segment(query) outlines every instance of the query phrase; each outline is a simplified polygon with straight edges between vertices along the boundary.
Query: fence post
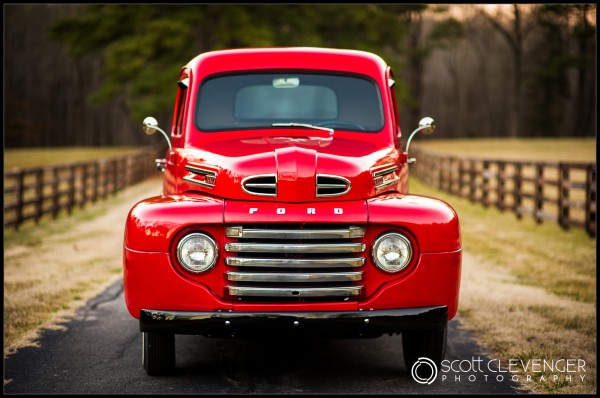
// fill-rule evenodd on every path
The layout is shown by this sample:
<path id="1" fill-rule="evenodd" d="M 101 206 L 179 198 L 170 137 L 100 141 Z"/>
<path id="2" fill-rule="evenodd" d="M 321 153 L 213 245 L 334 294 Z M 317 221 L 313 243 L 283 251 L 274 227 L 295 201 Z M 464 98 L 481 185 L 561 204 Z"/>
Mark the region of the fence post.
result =
<path id="1" fill-rule="evenodd" d="M 458 172 L 458 194 L 459 196 L 463 197 L 465 196 L 463 192 L 464 188 L 464 163 L 463 159 L 458 159 L 458 163 L 459 167 Z"/>
<path id="2" fill-rule="evenodd" d="M 558 222 L 560 226 L 564 229 L 569 229 L 570 206 L 569 201 L 569 167 L 561 162 L 558 166 L 558 172 L 559 176 L 558 181 Z"/>
<path id="3" fill-rule="evenodd" d="M 25 173 L 23 170 L 19 170 L 16 179 L 16 192 L 17 196 L 16 201 L 17 201 L 16 206 L 16 216 L 15 229 L 18 230 L 19 226 L 23 223 L 23 213 L 24 187 Z"/>
<path id="4" fill-rule="evenodd" d="M 496 207 L 503 213 L 505 209 L 505 170 L 506 162 L 502 161 L 498 161 L 497 164 L 498 168 L 497 175 L 497 202 Z"/>
<path id="5" fill-rule="evenodd" d="M 95 204 L 98 198 L 98 190 L 100 182 L 99 167 L 99 163 L 97 160 L 93 165 L 93 172 L 92 185 L 93 183 L 92 192 L 92 202 Z"/>
<path id="6" fill-rule="evenodd" d="M 34 220 L 37 225 L 42 215 L 43 196 L 44 182 L 44 172 L 42 168 L 40 168 L 35 171 L 36 178 L 35 193 L 35 215 Z"/>
<path id="7" fill-rule="evenodd" d="M 522 201 L 522 164 L 523 163 L 519 162 L 514 164 L 515 169 L 514 174 L 514 180 L 513 203 L 513 211 L 516 215 L 518 219 L 522 219 L 522 213 L 521 209 Z"/>
<path id="8" fill-rule="evenodd" d="M 489 167 L 490 169 L 490 163 L 488 160 L 484 160 L 483 162 L 482 179 L 482 202 L 484 206 L 484 207 L 488 207 L 489 203 L 488 199 L 489 195 L 489 188 L 490 172 Z"/>
<path id="9" fill-rule="evenodd" d="M 102 195 L 103 199 L 104 198 L 108 197 L 109 192 L 110 176 L 110 166 L 111 162 L 107 161 L 106 161 L 104 162 L 103 163 L 103 183 L 104 187 Z"/>
<path id="10" fill-rule="evenodd" d="M 544 187 L 543 182 L 544 166 L 540 162 L 535 165 L 536 174 L 535 172 L 535 181 L 534 204 L 534 216 L 536 223 L 541 224 L 543 221 L 542 214 L 543 210 L 544 198 Z"/>
<path id="11" fill-rule="evenodd" d="M 476 201 L 476 163 L 474 159 L 471 159 L 469 162 L 469 199 L 472 203 Z"/>
<path id="12" fill-rule="evenodd" d="M 592 237 L 596 237 L 596 191 L 597 190 L 596 183 L 596 169 L 595 164 L 587 166 L 586 187 L 586 201 L 585 205 L 586 209 L 586 220 L 585 224 L 586 232 Z"/>
<path id="13" fill-rule="evenodd" d="M 55 166 L 52 171 L 53 178 L 52 209 L 52 218 L 56 219 L 60 210 L 60 181 L 59 168 Z"/>
<path id="14" fill-rule="evenodd" d="M 71 164 L 68 168 L 69 172 L 68 185 L 68 199 L 67 210 L 70 215 L 75 204 L 75 166 Z"/>
<path id="15" fill-rule="evenodd" d="M 81 194 L 82 198 L 80 205 L 83 209 L 84 204 L 87 203 L 88 199 L 87 191 L 88 187 L 88 163 L 86 163 L 82 165 L 82 191 L 81 189 L 82 196 Z"/>
<path id="16" fill-rule="evenodd" d="M 444 171 L 443 165 L 443 161 L 444 161 L 443 157 L 439 156 L 438 157 L 438 162 L 436 162 L 436 166 L 439 170 L 436 170 L 437 180 L 437 185 L 435 185 L 437 189 L 443 190 L 443 180 L 444 182 L 443 173 L 443 169 Z"/>
<path id="17" fill-rule="evenodd" d="M 113 174 L 112 177 L 113 181 L 112 188 L 112 194 L 115 195 L 118 189 L 118 159 L 113 159 L 112 163 L 111 161 Z"/>
<path id="18" fill-rule="evenodd" d="M 448 166 L 449 170 L 448 177 L 448 191 L 453 194 L 456 194 L 457 190 L 457 184 L 455 184 L 455 180 L 457 177 L 457 172 L 455 172 L 455 168 L 457 168 L 456 164 L 456 160 L 458 160 L 454 157 L 448 157 Z"/>

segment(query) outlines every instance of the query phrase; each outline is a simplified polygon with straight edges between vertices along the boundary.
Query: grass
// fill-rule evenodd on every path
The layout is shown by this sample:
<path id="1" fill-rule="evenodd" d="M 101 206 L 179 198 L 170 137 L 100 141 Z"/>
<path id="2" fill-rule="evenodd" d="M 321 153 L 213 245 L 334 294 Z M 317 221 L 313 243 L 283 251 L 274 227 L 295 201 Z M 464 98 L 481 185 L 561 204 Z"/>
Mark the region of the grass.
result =
<path id="1" fill-rule="evenodd" d="M 468 200 L 444 193 L 425 186 L 416 180 L 411 180 L 411 192 L 439 198 L 450 203 L 459 214 L 463 242 L 465 249 L 477 253 L 492 262 L 512 272 L 519 282 L 543 288 L 555 294 L 568 297 L 577 301 L 592 303 L 596 301 L 596 242 L 582 230 L 565 231 L 553 223 L 538 225 L 533 219 L 525 218 L 520 220 L 511 213 L 503 213 L 494 208 L 486 208 L 482 205 L 472 203 Z"/>
<path id="2" fill-rule="evenodd" d="M 590 367 L 583 382 L 550 381 L 535 374 L 530 374 L 532 382 L 522 383 L 524 391 L 539 393 L 595 393 L 596 295 L 596 241 L 581 230 L 565 231 L 553 223 L 539 225 L 532 219 L 517 219 L 512 213 L 504 213 L 425 186 L 415 179 L 411 179 L 411 193 L 440 198 L 449 203 L 459 214 L 464 251 L 473 256 L 471 268 L 466 268 L 464 260 L 459 314 L 463 327 L 474 332 L 481 344 L 490 349 L 493 358 L 512 359 L 524 352 L 543 359 L 562 358 L 583 358 Z"/>
<path id="3" fill-rule="evenodd" d="M 62 148 L 35 148 L 7 149 L 4 153 L 4 170 L 7 171 L 17 167 L 22 168 L 66 164 L 77 162 L 114 157 L 137 151 L 140 147 L 64 147 Z"/>
<path id="4" fill-rule="evenodd" d="M 461 155 L 466 157 L 513 160 L 562 161 L 585 162 L 596 162 L 596 138 L 551 138 L 509 139 L 500 138 L 496 139 L 474 139 L 438 140 L 421 137 L 412 144 L 423 149 L 446 154 Z"/>
<path id="5" fill-rule="evenodd" d="M 160 193 L 161 180 L 156 177 L 135 185 L 108 198 L 80 209 L 76 208 L 71 216 L 55 219 L 44 219 L 37 225 L 28 223 L 18 230 L 4 229 L 4 356 L 8 355 L 21 347 L 34 344 L 41 329 L 61 328 L 60 324 L 85 302 L 101 292 L 109 284 L 122 276 L 122 245 L 124 222 L 127 212 L 138 200 Z"/>

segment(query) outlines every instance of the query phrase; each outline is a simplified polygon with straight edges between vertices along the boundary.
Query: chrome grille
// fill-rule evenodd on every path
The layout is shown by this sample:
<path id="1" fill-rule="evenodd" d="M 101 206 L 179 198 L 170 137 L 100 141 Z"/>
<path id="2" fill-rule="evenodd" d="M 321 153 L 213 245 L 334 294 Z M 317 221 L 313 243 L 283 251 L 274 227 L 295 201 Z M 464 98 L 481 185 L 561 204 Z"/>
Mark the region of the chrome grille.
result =
<path id="1" fill-rule="evenodd" d="M 277 197 L 277 176 L 274 174 L 269 174 L 267 175 L 260 175 L 247 177 L 241 181 L 242 187 L 244 191 L 250 194 L 260 196 L 264 196 Z"/>
<path id="2" fill-rule="evenodd" d="M 349 180 L 343 177 L 323 174 L 318 174 L 316 177 L 316 197 L 331 197 L 340 196 L 345 194 L 349 192 L 351 188 L 351 184 Z"/>
<path id="3" fill-rule="evenodd" d="M 233 226 L 225 228 L 228 241 L 225 245 L 225 254 L 227 292 L 242 301 L 266 301 L 279 300 L 308 301 L 313 300 L 346 301 L 361 294 L 366 245 L 363 240 L 365 233 L 364 228 L 355 226 L 335 227 L 296 225 L 275 226 Z"/>

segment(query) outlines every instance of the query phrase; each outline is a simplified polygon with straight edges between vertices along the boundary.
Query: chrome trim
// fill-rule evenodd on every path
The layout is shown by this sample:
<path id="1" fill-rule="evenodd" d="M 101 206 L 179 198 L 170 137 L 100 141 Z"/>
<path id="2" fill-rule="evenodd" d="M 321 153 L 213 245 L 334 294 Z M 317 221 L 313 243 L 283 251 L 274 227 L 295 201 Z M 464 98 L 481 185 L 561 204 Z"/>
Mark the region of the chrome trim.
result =
<path id="1" fill-rule="evenodd" d="M 251 176 L 244 178 L 241 182 L 242 189 L 247 193 L 251 195 L 259 196 L 276 197 L 277 195 L 277 174 L 263 174 Z M 275 182 L 271 184 L 248 184 L 247 181 L 253 179 L 260 178 L 264 178 L 266 177 L 273 177 L 275 180 Z M 275 193 L 273 194 L 268 194 L 252 192 L 246 189 L 246 186 L 260 188 L 270 188 L 274 189 Z"/>
<path id="2" fill-rule="evenodd" d="M 212 176 L 216 182 L 217 174 L 215 171 L 205 169 L 193 166 L 185 165 L 185 169 L 195 175 L 201 175 L 206 177 L 208 176 Z M 215 184 L 212 184 L 205 182 L 195 180 L 192 175 L 183 176 L 183 180 L 191 183 L 210 188 L 214 188 Z"/>
<path id="3" fill-rule="evenodd" d="M 265 239 L 344 239 L 361 238 L 365 236 L 365 229 L 362 227 L 356 227 L 352 226 L 347 229 L 307 230 L 282 230 L 276 229 L 272 230 L 254 229 L 244 229 L 242 226 L 226 227 L 226 237 Z"/>
<path id="4" fill-rule="evenodd" d="M 255 282 L 288 282 L 292 283 L 301 282 L 349 282 L 362 280 L 362 272 L 358 272 L 316 273 L 263 273 L 241 272 L 226 272 L 228 281 Z"/>
<path id="5" fill-rule="evenodd" d="M 388 181 L 382 184 L 378 185 L 375 186 L 376 189 L 381 189 L 394 184 L 400 181 L 400 178 L 395 178 L 395 179 Z"/>
<path id="6" fill-rule="evenodd" d="M 374 179 L 375 189 L 378 190 L 384 188 L 397 183 L 401 180 L 399 177 L 394 178 L 394 179 L 377 184 L 379 178 L 383 181 L 383 177 L 391 174 L 395 172 L 399 169 L 397 165 L 389 165 L 381 166 L 386 168 L 373 172 L 372 171 L 373 181 Z"/>
<path id="7" fill-rule="evenodd" d="M 224 249 L 228 252 L 283 253 L 353 253 L 365 251 L 365 243 L 343 243 L 327 244 L 323 243 L 317 244 L 284 244 L 240 243 L 226 243 Z"/>
<path id="8" fill-rule="evenodd" d="M 245 267 L 262 267 L 285 268 L 336 268 L 359 267 L 363 266 L 365 263 L 365 258 L 361 257 L 351 258 L 323 259 L 265 259 L 238 257 L 226 257 L 226 265 L 230 266 Z"/>
<path id="9" fill-rule="evenodd" d="M 350 180 L 344 177 L 334 175 L 324 174 L 316 174 L 316 186 L 315 197 L 334 197 L 341 196 L 346 194 L 350 191 L 352 186 Z M 319 194 L 319 188 L 338 188 L 343 187 L 342 185 L 332 184 L 319 184 L 319 178 L 321 177 L 335 179 L 340 180 L 344 182 L 344 187 L 346 188 L 343 192 L 339 193 L 331 194 Z"/>
<path id="10" fill-rule="evenodd" d="M 198 185 L 209 188 L 213 189 L 215 185 L 210 184 L 199 181 L 196 180 L 189 176 L 184 176 L 183 179 L 185 181 Z"/>
<path id="11" fill-rule="evenodd" d="M 258 288 L 250 287 L 228 286 L 229 294 L 235 296 L 258 297 L 314 297 L 340 297 L 359 296 L 362 286 L 342 287 L 308 288 Z"/>
<path id="12" fill-rule="evenodd" d="M 389 167 L 385 166 L 382 167 L 388 167 L 386 168 L 372 173 L 374 177 L 386 175 L 398 170 L 398 166 L 392 165 L 394 166 Z"/>

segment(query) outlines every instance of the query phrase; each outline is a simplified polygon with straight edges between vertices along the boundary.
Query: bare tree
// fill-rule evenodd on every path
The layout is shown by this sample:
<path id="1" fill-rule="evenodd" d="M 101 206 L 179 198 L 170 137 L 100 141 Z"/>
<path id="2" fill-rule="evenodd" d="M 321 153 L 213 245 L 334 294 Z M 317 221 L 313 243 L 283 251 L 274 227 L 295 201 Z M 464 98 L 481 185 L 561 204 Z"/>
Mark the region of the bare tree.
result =
<path id="1" fill-rule="evenodd" d="M 523 72 L 524 52 L 525 41 L 532 30 L 535 26 L 535 13 L 538 8 L 534 5 L 523 5 L 513 4 L 511 8 L 512 14 L 503 12 L 498 9 L 495 15 L 490 15 L 484 8 L 480 8 L 482 15 L 498 33 L 499 32 L 509 46 L 511 51 L 513 66 L 513 79 L 511 105 L 511 111 L 509 114 L 509 123 L 508 132 L 511 137 L 516 137 L 522 134 L 523 118 L 523 105 L 522 101 L 523 95 L 523 86 L 524 76 Z"/>

